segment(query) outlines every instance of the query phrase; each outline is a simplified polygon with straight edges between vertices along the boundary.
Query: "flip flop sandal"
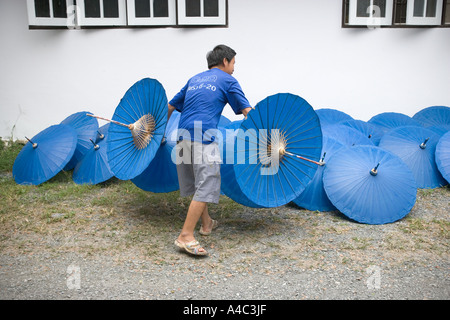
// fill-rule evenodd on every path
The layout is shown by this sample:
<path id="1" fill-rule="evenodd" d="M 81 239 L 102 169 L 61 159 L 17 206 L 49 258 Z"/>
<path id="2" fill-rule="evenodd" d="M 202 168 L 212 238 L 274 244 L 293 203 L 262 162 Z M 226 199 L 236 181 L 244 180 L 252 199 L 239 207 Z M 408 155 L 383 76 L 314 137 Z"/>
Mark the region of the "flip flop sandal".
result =
<path id="1" fill-rule="evenodd" d="M 203 226 L 200 227 L 199 233 L 204 236 L 207 236 L 211 234 L 212 230 L 216 229 L 219 225 L 218 221 L 212 219 L 212 223 L 213 222 L 211 231 L 207 232 L 203 230 Z"/>
<path id="2" fill-rule="evenodd" d="M 181 249 L 182 249 L 188 253 L 193 254 L 191 255 L 203 256 L 208 255 L 208 252 L 207 251 L 203 249 L 205 251 L 200 251 L 202 248 L 199 243 L 198 241 L 194 240 L 190 242 L 186 243 L 179 242 L 177 238 L 175 241 L 175 245 Z"/>

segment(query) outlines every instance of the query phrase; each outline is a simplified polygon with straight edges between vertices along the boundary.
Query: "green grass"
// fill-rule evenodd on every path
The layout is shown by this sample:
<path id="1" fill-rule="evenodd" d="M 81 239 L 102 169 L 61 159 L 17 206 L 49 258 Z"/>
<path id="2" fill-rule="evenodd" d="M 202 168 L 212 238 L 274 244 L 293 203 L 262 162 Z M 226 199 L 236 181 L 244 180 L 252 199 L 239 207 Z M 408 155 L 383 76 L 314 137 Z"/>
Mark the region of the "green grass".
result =
<path id="1" fill-rule="evenodd" d="M 13 168 L 14 161 L 20 151 L 24 145 L 24 143 L 19 141 L 13 142 L 11 141 L 7 142 L 3 141 L 0 137 L 0 173 L 12 171 L 12 166 Z"/>
<path id="2" fill-rule="evenodd" d="M 173 247 L 173 240 L 181 230 L 191 199 L 180 197 L 178 191 L 158 194 L 144 191 L 131 182 L 113 178 L 106 182 L 95 185 L 76 185 L 72 178 L 72 171 L 62 171 L 48 181 L 37 186 L 17 185 L 12 176 L 12 167 L 15 159 L 23 146 L 20 142 L 6 144 L 0 142 L 0 254 L 26 254 L 45 251 L 55 254 L 75 251 L 78 255 L 93 256 L 97 254 L 131 258 L 126 255 L 138 255 L 142 258 L 152 260 L 159 264 L 175 263 L 180 257 Z M 274 257 L 296 261 L 301 268 L 325 268 L 338 263 L 348 266 L 365 266 L 365 258 L 375 262 L 380 256 L 394 262 L 416 259 L 425 252 L 437 258 L 447 257 L 450 229 L 448 218 L 448 202 L 445 197 L 450 194 L 450 187 L 431 190 L 418 190 L 418 201 L 424 201 L 416 206 L 428 210 L 428 215 L 414 215 L 415 207 L 412 214 L 396 223 L 385 226 L 369 226 L 352 222 L 337 213 L 312 212 L 294 207 L 258 209 L 247 208 L 222 195 L 219 204 L 208 205 L 211 216 L 221 221 L 222 228 L 211 236 L 199 239 L 206 248 L 213 248 L 219 253 L 217 260 L 210 262 L 216 268 L 221 268 L 224 262 L 232 260 L 237 263 L 257 265 L 260 260 Z M 386 229 L 372 236 L 366 235 L 364 230 Z M 324 252 L 336 254 L 332 261 L 324 260 Z"/>

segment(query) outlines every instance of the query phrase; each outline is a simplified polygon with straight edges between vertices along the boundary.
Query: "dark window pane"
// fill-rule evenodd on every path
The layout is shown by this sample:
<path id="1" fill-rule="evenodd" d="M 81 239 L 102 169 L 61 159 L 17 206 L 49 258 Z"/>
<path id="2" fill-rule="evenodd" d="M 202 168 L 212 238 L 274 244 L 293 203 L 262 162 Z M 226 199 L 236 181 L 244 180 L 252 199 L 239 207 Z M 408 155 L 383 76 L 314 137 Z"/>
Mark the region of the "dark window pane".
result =
<path id="1" fill-rule="evenodd" d="M 370 0 L 358 0 L 357 3 L 357 17 L 369 17 L 368 8 L 370 5 Z"/>
<path id="2" fill-rule="evenodd" d="M 204 16 L 207 17 L 218 17 L 219 15 L 219 9 L 218 0 L 204 0 Z"/>
<path id="3" fill-rule="evenodd" d="M 445 22 L 446 24 L 450 24 L 450 0 L 447 0 L 446 9 L 445 18 Z"/>
<path id="4" fill-rule="evenodd" d="M 426 17 L 436 17 L 436 11 L 437 1 L 435 0 L 428 0 L 427 3 L 426 13 Z"/>
<path id="5" fill-rule="evenodd" d="M 200 9 L 200 0 L 185 0 L 186 10 L 186 16 L 189 17 L 197 17 L 201 16 Z"/>
<path id="6" fill-rule="evenodd" d="M 424 1 L 426 0 L 416 0 L 414 1 L 414 5 L 413 16 L 416 17 L 423 17 L 424 15 Z"/>
<path id="7" fill-rule="evenodd" d="M 168 0 L 154 0 L 153 7 L 154 17 L 168 17 L 169 15 Z"/>
<path id="8" fill-rule="evenodd" d="M 88 18 L 97 18 L 101 17 L 100 14 L 100 0 L 85 0 L 85 17 Z"/>
<path id="9" fill-rule="evenodd" d="M 53 16 L 57 18 L 67 18 L 67 13 L 66 0 L 53 0 Z"/>
<path id="10" fill-rule="evenodd" d="M 104 12 L 104 17 L 107 18 L 118 18 L 119 16 L 119 7 L 118 0 L 103 0 Z"/>
<path id="11" fill-rule="evenodd" d="M 140 17 L 146 18 L 150 17 L 150 0 L 135 0 L 135 15 L 138 19 Z"/>
<path id="12" fill-rule="evenodd" d="M 393 21 L 397 24 L 406 23 L 407 7 L 407 0 L 398 0 L 396 3 L 395 17 L 395 21 Z"/>
<path id="13" fill-rule="evenodd" d="M 374 7 L 377 6 L 379 9 L 374 8 L 374 10 L 373 16 L 378 17 L 381 17 L 385 18 L 386 16 L 386 0 L 374 0 L 373 3 Z M 379 13 L 379 16 L 378 15 Z"/>
<path id="14" fill-rule="evenodd" d="M 35 5 L 35 11 L 36 17 L 50 17 L 50 13 L 49 0 L 36 0 L 34 1 Z"/>

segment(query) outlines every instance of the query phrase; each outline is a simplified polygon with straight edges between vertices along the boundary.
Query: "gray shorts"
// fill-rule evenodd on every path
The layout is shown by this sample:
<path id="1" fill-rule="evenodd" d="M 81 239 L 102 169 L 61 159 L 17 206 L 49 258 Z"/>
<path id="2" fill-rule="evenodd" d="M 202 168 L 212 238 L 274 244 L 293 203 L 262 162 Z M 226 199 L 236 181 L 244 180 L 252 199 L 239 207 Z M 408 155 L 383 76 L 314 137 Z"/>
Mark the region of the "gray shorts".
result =
<path id="1" fill-rule="evenodd" d="M 221 160 L 219 148 L 217 143 L 205 144 L 188 140 L 180 140 L 176 146 L 176 163 L 181 197 L 194 195 L 193 200 L 202 202 L 219 203 L 221 181 L 220 172 L 220 166 Z"/>

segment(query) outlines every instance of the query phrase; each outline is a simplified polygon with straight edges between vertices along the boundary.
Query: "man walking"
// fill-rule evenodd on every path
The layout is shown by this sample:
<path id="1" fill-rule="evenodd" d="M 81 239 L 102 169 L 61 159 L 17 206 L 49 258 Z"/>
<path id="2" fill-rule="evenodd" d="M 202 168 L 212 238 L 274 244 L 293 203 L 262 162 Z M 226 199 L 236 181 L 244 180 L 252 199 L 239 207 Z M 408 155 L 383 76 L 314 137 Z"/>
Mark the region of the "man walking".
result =
<path id="1" fill-rule="evenodd" d="M 194 237 L 194 229 L 199 219 L 201 219 L 201 227 L 199 233 L 203 235 L 208 235 L 218 226 L 218 222 L 209 216 L 207 203 L 218 203 L 220 194 L 220 156 L 218 144 L 214 134 L 224 107 L 228 103 L 236 114 L 246 115 L 252 109 L 238 82 L 232 75 L 234 71 L 236 52 L 228 46 L 219 45 L 207 54 L 208 70 L 198 74 L 190 79 L 168 104 L 168 115 L 169 119 L 174 110 L 181 112 L 178 130 L 178 139 L 176 149 L 178 158 L 182 152 L 182 158 L 189 161 L 177 162 L 177 170 L 181 196 L 188 196 L 193 195 L 182 230 L 175 241 L 175 245 L 187 252 L 194 255 L 207 255 L 207 252 Z"/>

